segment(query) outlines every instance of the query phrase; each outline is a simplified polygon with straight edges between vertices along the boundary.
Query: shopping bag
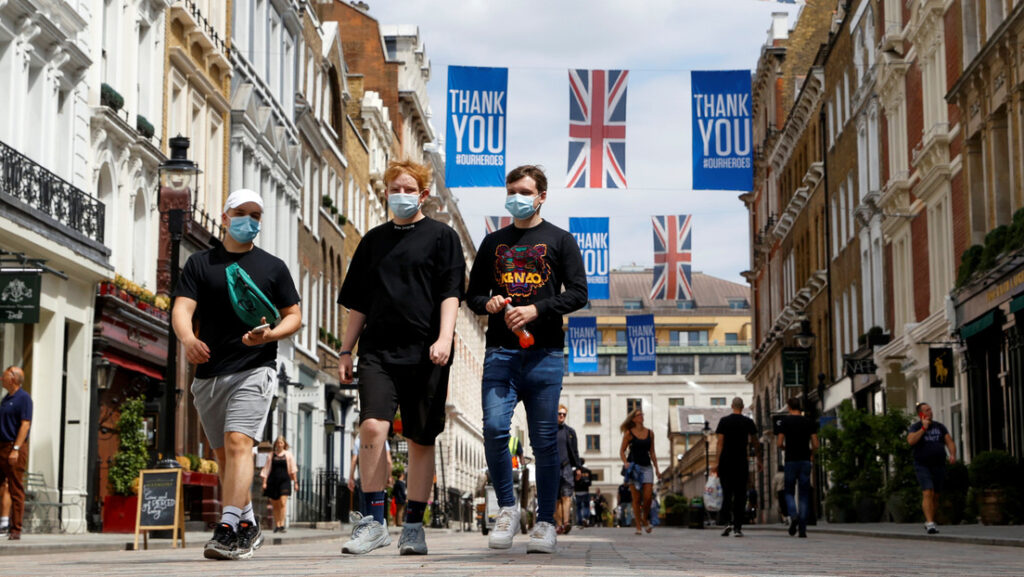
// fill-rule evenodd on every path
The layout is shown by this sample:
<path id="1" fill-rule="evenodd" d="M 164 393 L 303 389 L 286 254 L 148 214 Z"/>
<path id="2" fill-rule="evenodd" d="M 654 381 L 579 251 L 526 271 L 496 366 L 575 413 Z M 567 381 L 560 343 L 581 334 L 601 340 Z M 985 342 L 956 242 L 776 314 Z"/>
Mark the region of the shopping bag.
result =
<path id="1" fill-rule="evenodd" d="M 711 475 L 707 480 L 704 491 L 704 500 L 705 508 L 710 511 L 720 511 L 723 501 L 723 494 L 720 480 L 717 475 Z"/>

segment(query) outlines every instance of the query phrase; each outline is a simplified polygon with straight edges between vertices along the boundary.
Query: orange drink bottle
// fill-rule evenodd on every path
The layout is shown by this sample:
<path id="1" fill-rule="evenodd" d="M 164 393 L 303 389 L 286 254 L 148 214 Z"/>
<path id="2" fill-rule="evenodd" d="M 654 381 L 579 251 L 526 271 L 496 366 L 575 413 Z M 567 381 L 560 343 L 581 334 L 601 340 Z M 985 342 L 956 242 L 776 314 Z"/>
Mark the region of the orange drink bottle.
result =
<path id="1" fill-rule="evenodd" d="M 525 349 L 530 347 L 535 343 L 534 336 L 524 327 L 514 331 L 518 335 L 520 346 Z M 506 312 L 512 311 L 511 299 L 506 299 Z"/>

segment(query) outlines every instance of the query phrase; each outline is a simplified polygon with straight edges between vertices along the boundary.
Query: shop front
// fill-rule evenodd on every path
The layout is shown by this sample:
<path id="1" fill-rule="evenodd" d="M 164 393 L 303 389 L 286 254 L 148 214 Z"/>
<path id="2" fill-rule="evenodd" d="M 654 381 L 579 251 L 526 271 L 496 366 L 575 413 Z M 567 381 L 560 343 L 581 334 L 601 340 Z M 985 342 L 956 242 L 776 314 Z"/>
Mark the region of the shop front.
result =
<path id="1" fill-rule="evenodd" d="M 122 404 L 129 399 L 142 398 L 144 403 L 143 420 L 146 446 L 151 455 L 155 454 L 160 431 L 168 422 L 163 413 L 161 399 L 167 394 L 164 376 L 167 357 L 169 318 L 167 312 L 148 302 L 146 297 L 109 282 L 99 283 L 96 298 L 96 315 L 93 348 L 93 383 L 90 407 L 95 425 L 90 431 L 89 456 L 89 479 L 88 510 L 92 528 L 97 530 L 105 498 L 111 493 L 107 475 L 112 458 L 119 448 L 117 425 Z"/>
<path id="2" fill-rule="evenodd" d="M 989 450 L 1004 450 L 1018 458 L 1024 457 L 1024 323 L 1024 255 L 1014 255 L 1000 262 L 994 271 L 962 288 L 955 296 L 957 328 L 965 347 L 963 364 L 967 381 L 967 444 L 972 455 Z"/>

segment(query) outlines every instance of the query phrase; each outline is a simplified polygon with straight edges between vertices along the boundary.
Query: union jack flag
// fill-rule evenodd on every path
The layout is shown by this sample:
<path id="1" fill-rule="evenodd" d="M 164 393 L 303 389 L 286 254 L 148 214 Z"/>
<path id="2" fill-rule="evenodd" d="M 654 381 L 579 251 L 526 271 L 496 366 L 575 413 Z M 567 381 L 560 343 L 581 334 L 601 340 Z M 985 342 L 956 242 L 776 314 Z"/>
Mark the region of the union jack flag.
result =
<path id="1" fill-rule="evenodd" d="M 570 89 L 570 116 L 567 188 L 627 188 L 625 175 L 626 99 L 628 70 L 588 70 L 576 69 L 569 71 Z"/>
<path id="2" fill-rule="evenodd" d="M 650 299 L 672 300 L 692 300 L 691 270 L 692 252 L 691 245 L 692 215 L 652 216 L 653 226 L 654 254 L 654 275 L 650 295 Z"/>
<path id="3" fill-rule="evenodd" d="M 485 219 L 486 234 L 490 234 L 500 229 L 512 224 L 512 216 L 487 216 Z"/>

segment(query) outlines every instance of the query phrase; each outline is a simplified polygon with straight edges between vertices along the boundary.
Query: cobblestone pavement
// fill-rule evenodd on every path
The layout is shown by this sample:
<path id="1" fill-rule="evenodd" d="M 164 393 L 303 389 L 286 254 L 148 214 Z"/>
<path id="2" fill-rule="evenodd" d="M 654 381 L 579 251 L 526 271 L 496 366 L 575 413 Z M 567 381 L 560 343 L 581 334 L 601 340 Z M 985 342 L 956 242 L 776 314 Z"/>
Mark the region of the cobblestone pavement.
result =
<path id="1" fill-rule="evenodd" d="M 525 555 L 526 536 L 518 535 L 511 551 L 491 551 L 480 534 L 428 531 L 429 556 L 398 556 L 395 546 L 360 557 L 340 555 L 341 536 L 323 541 L 264 546 L 251 561 L 221 562 L 202 560 L 200 549 L 100 552 L 35 551 L 29 555 L 0 556 L 0 576 L 77 575 L 144 575 L 213 577 L 219 575 L 346 575 L 543 576 L 548 577 L 631 576 L 794 576 L 1024 576 L 1024 557 L 1020 548 L 931 541 L 924 535 L 918 540 L 812 533 L 808 539 L 791 538 L 780 530 L 751 530 L 742 538 L 722 538 L 716 530 L 699 531 L 677 528 L 657 528 L 651 535 L 635 536 L 631 529 L 588 529 L 560 537 L 557 555 Z"/>

